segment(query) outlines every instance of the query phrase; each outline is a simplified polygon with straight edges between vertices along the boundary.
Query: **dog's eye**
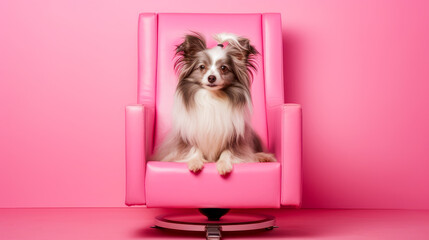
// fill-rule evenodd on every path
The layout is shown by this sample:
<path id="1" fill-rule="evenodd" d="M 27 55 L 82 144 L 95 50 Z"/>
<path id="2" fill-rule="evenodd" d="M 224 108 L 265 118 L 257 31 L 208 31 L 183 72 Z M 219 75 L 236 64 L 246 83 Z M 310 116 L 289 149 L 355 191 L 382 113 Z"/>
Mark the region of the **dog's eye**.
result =
<path id="1" fill-rule="evenodd" d="M 228 70 L 228 67 L 224 65 L 222 65 L 221 68 L 222 71 L 225 72 Z"/>
<path id="2" fill-rule="evenodd" d="M 205 69 L 205 65 L 200 65 L 199 67 L 201 70 Z"/>

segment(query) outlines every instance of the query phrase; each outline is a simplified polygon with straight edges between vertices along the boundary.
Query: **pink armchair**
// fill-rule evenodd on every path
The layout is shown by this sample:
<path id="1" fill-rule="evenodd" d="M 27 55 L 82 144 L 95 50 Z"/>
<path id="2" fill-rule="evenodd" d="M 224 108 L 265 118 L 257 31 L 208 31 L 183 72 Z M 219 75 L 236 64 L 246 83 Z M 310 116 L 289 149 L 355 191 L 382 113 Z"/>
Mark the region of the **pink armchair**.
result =
<path id="1" fill-rule="evenodd" d="M 144 205 L 148 207 L 185 208 L 279 208 L 283 206 L 299 206 L 301 202 L 301 107 L 296 104 L 284 104 L 282 48 L 282 32 L 280 14 L 272 13 L 258 14 L 167 14 L 143 13 L 139 16 L 138 39 L 138 104 L 126 107 L 126 205 Z M 206 37 L 208 48 L 217 45 L 210 36 L 222 32 L 230 32 L 247 37 L 261 54 L 258 58 L 258 70 L 254 77 L 252 87 L 252 95 L 254 107 L 252 122 L 254 128 L 270 151 L 275 154 L 278 162 L 270 163 L 254 163 L 236 164 L 231 174 L 227 177 L 223 177 L 218 174 L 214 163 L 207 164 L 199 174 L 194 174 L 189 171 L 185 163 L 157 162 L 147 161 L 153 150 L 163 139 L 170 127 L 172 102 L 177 80 L 173 67 L 175 46 L 183 39 L 183 35 L 192 31 L 200 32 Z"/>

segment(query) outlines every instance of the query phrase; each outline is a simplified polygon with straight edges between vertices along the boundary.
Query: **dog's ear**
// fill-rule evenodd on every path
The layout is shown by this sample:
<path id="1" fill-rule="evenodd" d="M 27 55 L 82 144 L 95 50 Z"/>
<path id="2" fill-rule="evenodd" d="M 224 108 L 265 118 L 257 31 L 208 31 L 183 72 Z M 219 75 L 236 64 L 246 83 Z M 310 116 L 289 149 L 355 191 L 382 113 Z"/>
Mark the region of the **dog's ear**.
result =
<path id="1" fill-rule="evenodd" d="M 256 57 L 259 53 L 254 46 L 250 44 L 250 40 L 246 38 L 242 37 L 238 37 L 236 41 L 229 41 L 230 44 L 228 46 L 230 53 L 234 58 L 236 63 L 239 65 L 243 65 L 247 67 L 247 71 L 251 78 L 252 78 L 254 73 L 257 69 Z"/>
<path id="2" fill-rule="evenodd" d="M 202 51 L 206 49 L 206 43 L 204 38 L 201 34 L 194 32 L 192 33 L 194 34 L 189 34 L 185 36 L 185 38 L 184 42 L 177 46 L 176 49 L 176 54 L 179 55 L 183 55 L 184 58 L 192 57 L 193 56 L 198 52 Z"/>
<path id="3" fill-rule="evenodd" d="M 246 38 L 242 37 L 238 37 L 237 39 L 233 41 L 229 41 L 229 45 L 227 47 L 229 50 L 231 55 L 241 64 L 243 64 L 247 66 L 249 70 L 251 69 L 256 70 L 256 63 L 255 59 L 256 57 L 259 53 L 254 46 L 250 44 L 250 40 Z M 251 71 L 250 74 L 252 74 Z"/>
<path id="4" fill-rule="evenodd" d="M 259 53 L 254 46 L 250 44 L 250 40 L 246 38 L 240 37 L 239 39 L 238 37 L 239 48 L 241 55 L 242 56 L 238 56 L 240 60 L 242 60 L 246 62 L 253 58 L 255 55 L 259 54 Z"/>

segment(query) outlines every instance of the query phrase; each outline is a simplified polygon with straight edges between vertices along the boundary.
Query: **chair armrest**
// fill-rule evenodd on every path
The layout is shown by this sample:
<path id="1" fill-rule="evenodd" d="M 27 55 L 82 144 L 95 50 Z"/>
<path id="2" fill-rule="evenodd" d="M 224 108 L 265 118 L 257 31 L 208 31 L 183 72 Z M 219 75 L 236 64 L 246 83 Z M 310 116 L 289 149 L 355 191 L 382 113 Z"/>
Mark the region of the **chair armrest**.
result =
<path id="1" fill-rule="evenodd" d="M 273 120 L 270 124 L 271 132 L 277 135 L 270 139 L 272 139 L 270 150 L 275 153 L 277 159 L 281 164 L 281 205 L 295 206 L 298 207 L 301 203 L 301 187 L 302 189 L 301 168 L 302 162 L 301 158 L 302 140 L 301 120 L 302 115 L 301 106 L 298 104 L 285 104 L 271 108 L 270 111 Z"/>
<path id="2" fill-rule="evenodd" d="M 153 110 L 140 104 L 132 105 L 126 106 L 125 117 L 125 130 L 126 150 L 125 154 L 126 160 L 126 205 L 140 205 L 145 204 L 145 190 L 144 185 L 146 166 L 146 162 L 151 153 L 152 147 L 152 141 L 154 125 Z"/>

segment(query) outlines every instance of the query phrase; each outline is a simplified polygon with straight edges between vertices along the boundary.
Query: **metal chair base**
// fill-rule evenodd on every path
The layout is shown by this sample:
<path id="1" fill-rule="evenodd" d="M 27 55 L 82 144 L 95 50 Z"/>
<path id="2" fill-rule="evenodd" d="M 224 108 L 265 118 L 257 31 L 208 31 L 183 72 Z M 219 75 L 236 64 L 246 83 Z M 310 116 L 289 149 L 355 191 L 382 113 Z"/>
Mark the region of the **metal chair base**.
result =
<path id="1" fill-rule="evenodd" d="M 194 214 L 172 214 L 162 215 L 155 218 L 155 226 L 161 228 L 185 231 L 197 231 L 206 233 L 206 239 L 213 240 L 221 239 L 221 232 L 245 231 L 263 229 L 272 230 L 275 226 L 275 218 L 272 216 L 257 214 L 231 213 L 224 216 L 219 220 L 209 220 L 205 217 L 199 214 Z"/>

